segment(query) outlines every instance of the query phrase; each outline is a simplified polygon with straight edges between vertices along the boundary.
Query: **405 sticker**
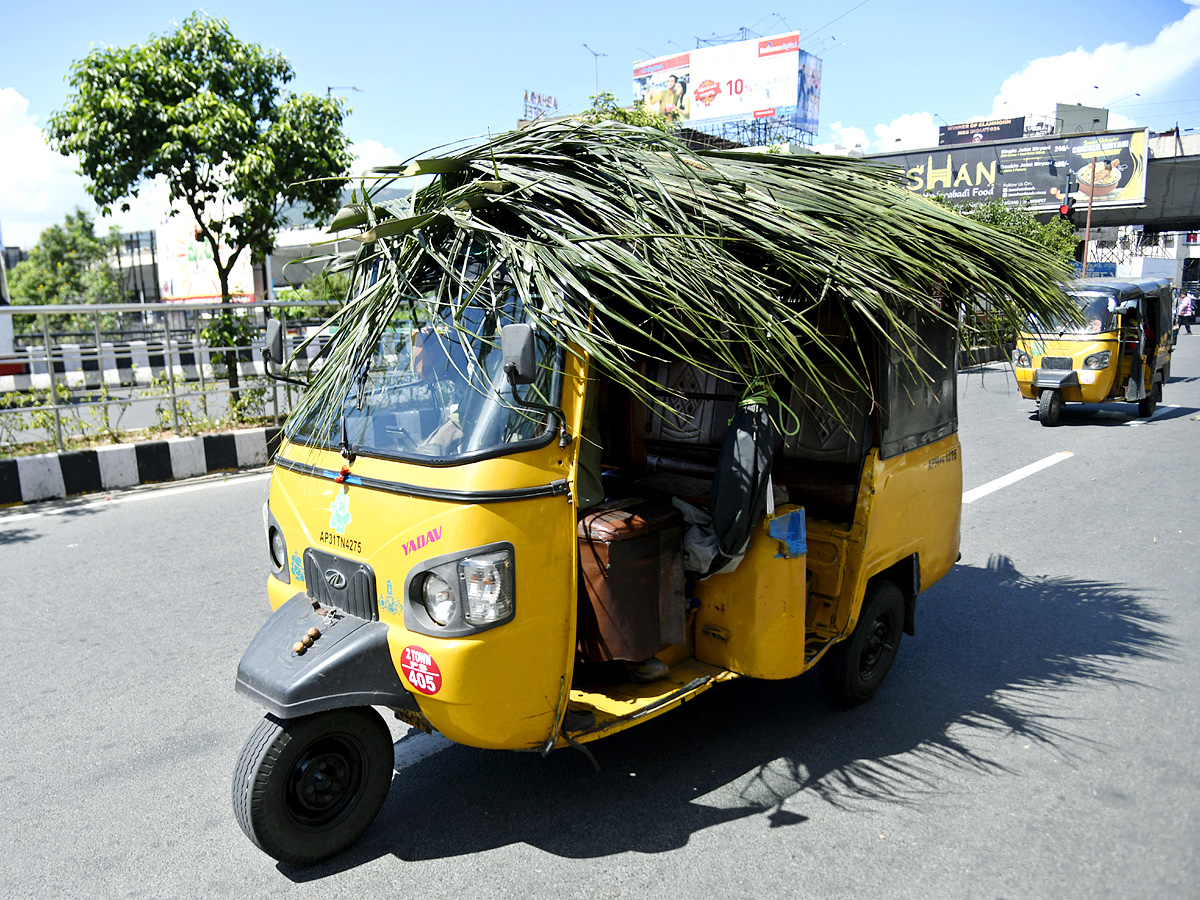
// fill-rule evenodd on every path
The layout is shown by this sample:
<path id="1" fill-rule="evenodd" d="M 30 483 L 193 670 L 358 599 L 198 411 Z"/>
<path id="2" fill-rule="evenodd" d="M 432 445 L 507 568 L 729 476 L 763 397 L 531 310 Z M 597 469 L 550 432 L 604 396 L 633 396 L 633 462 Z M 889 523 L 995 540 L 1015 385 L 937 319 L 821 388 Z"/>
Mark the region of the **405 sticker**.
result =
<path id="1" fill-rule="evenodd" d="M 401 667 L 405 677 L 413 688 L 426 695 L 434 695 L 439 691 L 442 684 L 442 676 L 440 670 L 430 654 L 422 648 L 415 646 L 408 646 L 403 649 L 401 657 Z"/>

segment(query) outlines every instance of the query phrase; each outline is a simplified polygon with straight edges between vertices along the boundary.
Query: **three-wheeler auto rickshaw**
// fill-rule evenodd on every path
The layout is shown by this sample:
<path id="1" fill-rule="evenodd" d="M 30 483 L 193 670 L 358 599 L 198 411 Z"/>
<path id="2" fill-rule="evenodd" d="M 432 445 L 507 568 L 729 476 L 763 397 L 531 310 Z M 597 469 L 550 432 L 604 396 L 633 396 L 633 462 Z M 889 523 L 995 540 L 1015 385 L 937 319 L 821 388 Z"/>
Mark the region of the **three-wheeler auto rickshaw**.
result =
<path id="1" fill-rule="evenodd" d="M 1018 388 L 1023 397 L 1037 401 L 1039 422 L 1048 427 L 1059 423 L 1064 403 L 1137 402 L 1139 417 L 1151 417 L 1162 396 L 1163 383 L 1169 380 L 1172 339 L 1173 295 L 1169 279 L 1086 278 L 1073 281 L 1065 288 L 1082 313 L 1082 324 L 1030 320 L 1019 336 L 1012 357 Z"/>
<path id="2" fill-rule="evenodd" d="M 740 677 L 788 680 L 821 663 L 822 682 L 842 704 L 857 704 L 874 695 L 893 663 L 903 633 L 913 634 L 917 595 L 947 574 L 958 554 L 962 480 L 956 413 L 954 317 L 913 323 L 923 345 L 918 367 L 882 346 L 864 349 L 876 360 L 874 383 L 860 386 L 832 365 L 820 388 L 798 378 L 786 387 L 799 421 L 777 436 L 762 408 L 738 407 L 744 388 L 687 363 L 647 359 L 643 368 L 661 403 L 648 403 L 589 374 L 587 360 L 557 351 L 529 327 L 515 305 L 501 318 L 478 318 L 473 338 L 434 323 L 388 331 L 372 365 L 337 414 L 290 421 L 272 473 L 265 517 L 270 564 L 267 591 L 273 614 L 253 640 L 237 671 L 237 690 L 268 709 L 237 762 L 233 791 L 237 820 L 253 842 L 280 861 L 304 865 L 336 853 L 360 837 L 382 805 L 393 776 L 393 742 L 378 706 L 410 725 L 474 747 L 543 751 L 582 745 L 661 715 L 721 682 Z M 283 356 L 276 324 L 268 355 Z M 718 533 L 701 534 L 708 512 Z"/>
<path id="3" fill-rule="evenodd" d="M 659 129 L 575 119 L 534 125 L 453 154 L 375 171 L 387 176 L 430 175 L 432 183 L 402 200 L 371 187 L 335 216 L 331 231 L 358 230 L 346 299 L 326 324 L 331 340 L 309 358 L 312 377 L 286 425 L 264 509 L 271 614 L 240 660 L 236 690 L 267 709 L 237 761 L 233 786 L 235 817 L 252 842 L 284 863 L 307 864 L 337 853 L 361 836 L 382 806 L 393 776 L 393 745 L 383 709 L 412 726 L 469 746 L 543 752 L 577 747 L 658 717 L 731 678 L 790 679 L 819 665 L 822 682 L 840 704 L 863 703 L 879 690 L 905 634 L 914 634 L 917 596 L 947 574 L 958 556 L 962 474 L 957 428 L 956 363 L 959 310 L 986 300 L 1004 321 L 1075 314 L 1057 287 L 1066 269 L 1037 247 L 908 193 L 896 172 L 857 160 L 690 149 Z M 284 378 L 302 348 L 285 355 L 279 322 L 268 329 L 269 370 Z"/>

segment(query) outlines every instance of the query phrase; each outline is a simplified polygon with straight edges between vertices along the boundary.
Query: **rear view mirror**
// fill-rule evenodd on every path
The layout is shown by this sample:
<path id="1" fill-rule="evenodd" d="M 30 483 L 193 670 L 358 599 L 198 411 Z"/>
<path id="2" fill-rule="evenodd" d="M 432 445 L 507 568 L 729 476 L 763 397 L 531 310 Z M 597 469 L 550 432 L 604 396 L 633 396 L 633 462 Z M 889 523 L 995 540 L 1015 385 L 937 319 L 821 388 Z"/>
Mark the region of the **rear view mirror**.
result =
<path id="1" fill-rule="evenodd" d="M 267 362 L 273 362 L 277 365 L 281 365 L 283 361 L 283 329 L 281 320 L 272 318 L 267 321 L 264 354 Z"/>
<path id="2" fill-rule="evenodd" d="M 511 324 L 503 326 L 501 337 L 504 370 L 510 382 L 515 385 L 534 383 L 536 371 L 535 336 L 532 326 L 528 324 Z"/>

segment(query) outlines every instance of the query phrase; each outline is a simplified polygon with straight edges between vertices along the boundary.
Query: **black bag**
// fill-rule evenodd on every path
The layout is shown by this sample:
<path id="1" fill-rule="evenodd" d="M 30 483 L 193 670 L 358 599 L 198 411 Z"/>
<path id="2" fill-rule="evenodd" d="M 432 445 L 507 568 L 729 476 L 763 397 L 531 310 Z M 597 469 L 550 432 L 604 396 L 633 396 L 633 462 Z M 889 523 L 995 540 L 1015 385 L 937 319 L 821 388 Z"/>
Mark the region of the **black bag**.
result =
<path id="1" fill-rule="evenodd" d="M 738 406 L 724 439 L 710 496 L 710 510 L 720 550 L 709 571 L 719 571 L 733 558 L 745 553 L 754 527 L 764 514 L 773 458 L 780 441 L 777 436 L 766 407 L 762 405 Z"/>

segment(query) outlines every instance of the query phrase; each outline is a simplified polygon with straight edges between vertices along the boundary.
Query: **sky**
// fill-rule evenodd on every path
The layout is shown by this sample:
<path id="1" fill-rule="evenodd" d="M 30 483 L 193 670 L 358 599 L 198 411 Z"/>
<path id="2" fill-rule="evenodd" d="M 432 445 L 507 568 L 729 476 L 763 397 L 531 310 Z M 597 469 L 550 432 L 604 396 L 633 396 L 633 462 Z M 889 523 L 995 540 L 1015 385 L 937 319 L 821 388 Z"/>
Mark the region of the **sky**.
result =
<path id="1" fill-rule="evenodd" d="M 1111 107 L 1110 127 L 1200 128 L 1200 0 L 1004 0 L 828 0 L 823 4 L 728 2 L 651 3 L 614 0 L 582 6 L 527 0 L 364 3 L 355 7 L 298 0 L 283 4 L 208 0 L 203 12 L 227 19 L 236 38 L 282 52 L 296 69 L 291 91 L 342 94 L 353 108 L 345 126 L 362 168 L 422 155 L 431 149 L 513 128 L 522 115 L 525 90 L 557 97 L 561 114 L 586 109 L 597 90 L 612 92 L 623 105 L 631 102 L 633 62 L 697 47 L 697 39 L 800 31 L 800 46 L 823 59 L 818 145 L 860 146 L 867 153 L 935 146 L 938 126 L 978 118 L 1052 115 L 1056 101 Z M 42 132 L 50 115 L 67 103 L 69 67 L 95 47 L 133 45 L 170 31 L 197 8 L 164 0 L 103 5 L 61 0 L 52 4 L 12 3 L 0 23 L 0 231 L 7 246 L 32 247 L 41 231 L 77 208 L 95 211 L 73 162 L 48 148 Z M 164 214 L 161 196 L 148 188 L 127 213 L 97 223 L 131 229 L 154 227 Z"/>

